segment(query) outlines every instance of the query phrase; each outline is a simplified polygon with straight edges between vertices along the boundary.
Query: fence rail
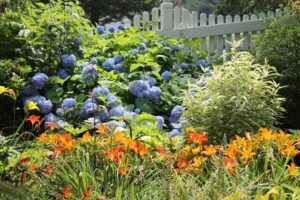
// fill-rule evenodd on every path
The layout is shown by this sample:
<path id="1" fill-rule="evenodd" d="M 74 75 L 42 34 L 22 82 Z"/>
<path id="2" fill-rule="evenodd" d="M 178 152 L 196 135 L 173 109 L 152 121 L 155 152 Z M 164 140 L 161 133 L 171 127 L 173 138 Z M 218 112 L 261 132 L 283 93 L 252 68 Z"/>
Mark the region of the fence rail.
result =
<path id="1" fill-rule="evenodd" d="M 267 27 L 266 20 L 279 16 L 284 16 L 292 14 L 287 10 L 282 11 L 278 9 L 274 12 L 270 11 L 265 14 L 263 13 L 258 16 L 257 14 L 238 16 L 240 15 L 230 16 L 231 15 L 226 16 L 220 15 L 216 16 L 212 14 L 208 15 L 204 13 L 199 14 L 199 13 L 195 11 L 191 12 L 185 8 L 175 7 L 171 1 L 172 0 L 163 0 L 163 2 L 160 6 L 160 8 L 153 8 L 151 13 L 147 12 L 143 12 L 142 15 L 135 15 L 133 21 L 132 25 L 145 31 L 154 31 L 161 35 L 167 37 L 180 38 L 184 37 L 189 39 L 196 38 L 202 38 L 202 43 L 199 47 L 200 50 L 207 50 L 210 56 L 215 55 L 222 55 L 224 52 L 229 50 L 229 46 L 225 41 L 229 41 L 244 39 L 241 48 L 246 51 L 252 47 L 252 39 L 253 35 L 259 34 Z"/>

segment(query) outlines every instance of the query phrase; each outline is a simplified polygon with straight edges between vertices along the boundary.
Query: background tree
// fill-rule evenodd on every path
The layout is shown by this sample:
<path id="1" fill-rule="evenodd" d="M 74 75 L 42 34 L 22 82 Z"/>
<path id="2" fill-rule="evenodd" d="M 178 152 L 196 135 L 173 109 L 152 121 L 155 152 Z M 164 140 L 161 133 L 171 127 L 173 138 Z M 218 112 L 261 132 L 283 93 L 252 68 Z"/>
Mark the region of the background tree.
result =
<path id="1" fill-rule="evenodd" d="M 258 12 L 262 12 L 275 9 L 287 5 L 287 0 L 238 0 L 240 1 L 234 0 L 224 0 L 223 4 L 218 5 L 215 10 L 216 14 L 231 15 L 242 15 L 248 13 Z"/>

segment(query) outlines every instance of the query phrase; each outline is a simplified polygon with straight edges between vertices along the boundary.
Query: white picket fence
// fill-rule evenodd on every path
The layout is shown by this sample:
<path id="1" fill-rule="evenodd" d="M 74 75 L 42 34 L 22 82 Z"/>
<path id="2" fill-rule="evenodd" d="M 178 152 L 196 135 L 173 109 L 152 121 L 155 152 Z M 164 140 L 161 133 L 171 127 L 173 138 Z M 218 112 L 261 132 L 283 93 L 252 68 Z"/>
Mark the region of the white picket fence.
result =
<path id="1" fill-rule="evenodd" d="M 261 33 L 267 27 L 266 20 L 279 16 L 290 15 L 291 13 L 287 10 L 282 11 L 278 9 L 274 12 L 270 11 L 266 14 L 263 13 L 258 16 L 254 14 L 241 16 L 237 15 L 233 17 L 229 15 L 227 16 L 220 15 L 216 16 L 212 14 L 208 16 L 203 13 L 200 14 L 194 11 L 192 12 L 184 8 L 174 7 L 173 3 L 169 0 L 163 0 L 163 2 L 159 8 L 153 8 L 151 13 L 147 12 L 143 12 L 142 15 L 135 15 L 132 25 L 145 31 L 154 31 L 166 37 L 180 38 L 182 37 L 191 39 L 196 38 L 202 38 L 203 43 L 199 46 L 199 50 L 207 50 L 210 56 L 215 55 L 221 55 L 230 49 L 230 45 L 225 41 L 230 41 L 244 39 L 242 43 L 241 49 L 246 50 L 250 49 L 252 46 L 252 36 Z M 190 53 L 198 49 L 193 49 L 193 51 L 189 51 Z"/>

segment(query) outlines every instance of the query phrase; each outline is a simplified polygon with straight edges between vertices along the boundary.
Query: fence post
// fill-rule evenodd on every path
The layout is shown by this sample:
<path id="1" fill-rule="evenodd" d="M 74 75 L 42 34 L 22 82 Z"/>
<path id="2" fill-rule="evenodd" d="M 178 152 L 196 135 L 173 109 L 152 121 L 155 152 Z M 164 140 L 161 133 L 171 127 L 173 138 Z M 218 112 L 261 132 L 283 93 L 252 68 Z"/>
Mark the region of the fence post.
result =
<path id="1" fill-rule="evenodd" d="M 174 27 L 173 10 L 173 2 L 172 4 L 171 0 L 163 0 L 163 3 L 161 5 L 161 29 L 164 36 L 168 37 L 172 36 L 172 32 Z"/>

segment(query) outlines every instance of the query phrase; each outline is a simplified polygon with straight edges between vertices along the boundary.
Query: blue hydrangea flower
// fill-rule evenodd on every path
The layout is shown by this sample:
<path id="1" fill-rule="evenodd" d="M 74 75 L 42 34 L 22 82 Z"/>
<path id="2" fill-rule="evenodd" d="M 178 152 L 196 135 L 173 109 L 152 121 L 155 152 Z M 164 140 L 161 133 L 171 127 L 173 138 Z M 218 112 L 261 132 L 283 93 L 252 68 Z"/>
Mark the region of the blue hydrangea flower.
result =
<path id="1" fill-rule="evenodd" d="M 111 24 L 108 28 L 108 29 L 110 33 L 114 33 L 115 31 L 115 27 L 112 25 Z"/>
<path id="2" fill-rule="evenodd" d="M 64 109 L 68 109 L 75 106 L 76 104 L 76 100 L 73 98 L 67 98 L 63 100 L 62 104 L 62 108 Z"/>
<path id="3" fill-rule="evenodd" d="M 97 59 L 93 57 L 93 58 L 90 59 L 91 64 L 96 65 L 98 64 L 98 60 Z"/>
<path id="4" fill-rule="evenodd" d="M 36 73 L 32 78 L 31 82 L 33 86 L 37 89 L 43 89 L 45 85 L 48 81 L 49 80 L 47 75 L 43 73 Z"/>
<path id="5" fill-rule="evenodd" d="M 140 80 L 137 81 L 132 83 L 129 89 L 132 94 L 138 97 L 143 97 L 147 96 L 147 91 L 149 96 L 150 85 L 148 81 Z"/>
<path id="6" fill-rule="evenodd" d="M 175 137 L 179 135 L 180 135 L 180 133 L 177 129 L 173 129 L 170 133 L 170 137 Z"/>
<path id="7" fill-rule="evenodd" d="M 110 58 L 106 59 L 104 63 L 102 65 L 105 70 L 108 71 L 112 70 L 115 64 L 115 60 L 113 58 Z"/>
<path id="8" fill-rule="evenodd" d="M 44 122 L 47 122 L 45 123 L 50 122 L 55 122 L 57 120 L 56 116 L 52 113 L 50 113 L 44 116 Z"/>
<path id="9" fill-rule="evenodd" d="M 97 77 L 97 70 L 96 65 L 88 64 L 84 64 L 84 66 L 82 72 L 82 77 L 84 81 L 89 81 L 96 77 Z"/>
<path id="10" fill-rule="evenodd" d="M 118 106 L 113 108 L 109 111 L 109 115 L 112 116 L 124 116 L 126 111 L 125 111 L 124 107 L 120 106 Z"/>
<path id="11" fill-rule="evenodd" d="M 141 113 L 141 109 L 139 108 L 137 108 L 133 111 L 137 114 L 140 114 Z"/>
<path id="12" fill-rule="evenodd" d="M 170 71 L 164 71 L 162 74 L 162 79 L 165 81 L 169 81 L 171 79 L 171 75 Z"/>
<path id="13" fill-rule="evenodd" d="M 116 102 L 117 98 L 113 95 L 108 95 L 110 96 L 107 96 L 106 100 L 110 108 L 116 107 Z"/>
<path id="14" fill-rule="evenodd" d="M 178 45 L 174 47 L 174 51 L 176 52 L 180 52 L 181 47 Z"/>
<path id="15" fill-rule="evenodd" d="M 202 82 L 197 86 L 204 88 L 203 87 L 207 86 L 206 85 L 206 82 L 204 81 Z"/>
<path id="16" fill-rule="evenodd" d="M 64 110 L 62 108 L 58 108 L 56 111 L 56 115 L 59 117 L 62 117 L 64 114 Z"/>
<path id="17" fill-rule="evenodd" d="M 118 55 L 114 56 L 114 64 L 118 64 L 122 62 L 123 61 L 123 57 L 121 55 Z"/>
<path id="18" fill-rule="evenodd" d="M 109 114 L 107 110 L 101 110 L 100 112 L 96 114 L 96 117 L 100 117 L 99 118 L 101 121 L 102 122 L 109 118 Z"/>
<path id="19" fill-rule="evenodd" d="M 187 69 L 189 65 L 186 63 L 181 63 L 180 66 L 182 69 Z"/>
<path id="20" fill-rule="evenodd" d="M 183 106 L 177 105 L 172 109 L 171 114 L 169 119 L 170 123 L 178 123 L 184 109 Z"/>
<path id="21" fill-rule="evenodd" d="M 131 52 L 132 55 L 135 56 L 139 53 L 139 50 L 137 49 L 133 49 Z"/>
<path id="22" fill-rule="evenodd" d="M 115 128 L 119 127 L 124 128 L 126 127 L 126 124 L 123 122 L 119 122 L 115 120 L 111 120 L 113 121 L 110 121 L 104 124 L 110 127 L 111 128 Z"/>
<path id="23" fill-rule="evenodd" d="M 157 83 L 156 79 L 151 76 L 152 75 L 146 74 L 144 76 L 143 74 L 140 78 L 140 80 L 147 80 L 149 82 L 150 86 L 151 87 L 156 85 Z"/>
<path id="24" fill-rule="evenodd" d="M 45 100 L 47 101 L 42 101 L 38 102 L 38 106 L 41 112 L 41 113 L 46 114 L 52 111 L 52 106 L 53 108 L 52 102 L 49 100 Z"/>
<path id="25" fill-rule="evenodd" d="M 161 116 L 156 116 L 157 122 L 158 120 L 158 125 L 161 130 L 163 129 L 164 122 L 164 118 Z"/>
<path id="26" fill-rule="evenodd" d="M 156 102 L 158 101 L 160 96 L 162 92 L 162 91 L 159 87 L 153 86 L 153 88 L 152 86 L 150 90 L 150 94 L 149 96 L 151 101 Z"/>
<path id="27" fill-rule="evenodd" d="M 81 43 L 77 38 L 73 38 L 72 41 L 75 45 L 80 46 L 81 44 Z"/>
<path id="28" fill-rule="evenodd" d="M 58 72 L 58 76 L 62 79 L 65 79 L 69 77 L 69 75 L 66 70 L 63 69 Z"/>
<path id="29" fill-rule="evenodd" d="M 23 88 L 22 87 L 21 94 L 22 94 L 26 96 L 30 96 L 35 95 L 38 93 L 37 90 L 33 85 L 30 84 L 28 85 Z"/>
<path id="30" fill-rule="evenodd" d="M 105 30 L 104 26 L 97 26 L 96 30 L 98 34 L 101 34 L 99 35 L 104 34 Z"/>
<path id="31" fill-rule="evenodd" d="M 89 103 L 85 103 L 81 109 L 80 112 L 80 116 L 85 119 L 89 117 L 90 115 L 94 114 L 97 110 L 97 105 L 95 103 L 87 102 Z"/>
<path id="32" fill-rule="evenodd" d="M 50 100 L 46 100 L 46 98 L 42 96 L 36 95 L 37 96 L 33 96 L 29 97 L 24 100 L 24 102 L 25 106 L 28 101 L 32 101 L 36 103 L 39 109 L 42 114 L 46 114 L 51 112 L 53 106 L 51 101 Z"/>
<path id="33" fill-rule="evenodd" d="M 66 54 L 62 55 L 60 59 L 62 66 L 66 68 L 71 67 L 75 64 L 76 60 L 76 56 L 74 54 L 68 55 L 69 54 Z"/>
<path id="34" fill-rule="evenodd" d="M 202 59 L 200 60 L 196 63 L 197 68 L 198 67 L 206 67 L 207 65 L 206 61 L 204 59 Z"/>
<path id="35" fill-rule="evenodd" d="M 117 26 L 118 30 L 124 30 L 124 26 L 122 24 L 118 24 Z"/>
<path id="36" fill-rule="evenodd" d="M 56 120 L 55 123 L 57 125 L 60 127 L 64 128 L 65 127 L 69 126 L 69 125 L 66 121 L 59 119 L 60 120 Z"/>
<path id="37" fill-rule="evenodd" d="M 140 44 L 139 45 L 139 49 L 142 50 L 146 50 L 147 48 L 146 44 L 142 43 Z"/>

